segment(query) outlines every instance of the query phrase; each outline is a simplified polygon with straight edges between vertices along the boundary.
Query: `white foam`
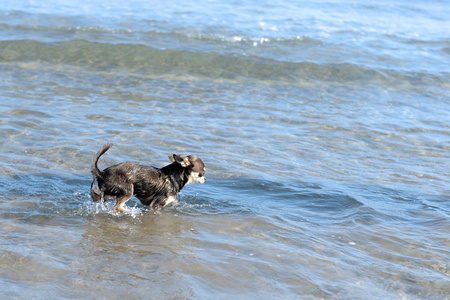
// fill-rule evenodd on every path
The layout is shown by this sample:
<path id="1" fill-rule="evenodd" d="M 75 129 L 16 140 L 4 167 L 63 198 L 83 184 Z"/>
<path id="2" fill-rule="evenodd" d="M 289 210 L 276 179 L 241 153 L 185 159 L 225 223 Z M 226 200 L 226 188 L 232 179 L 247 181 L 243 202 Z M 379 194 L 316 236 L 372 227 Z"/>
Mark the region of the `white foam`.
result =
<path id="1" fill-rule="evenodd" d="M 114 201 L 101 202 L 97 202 L 87 201 L 80 208 L 80 213 L 82 214 L 89 215 L 108 214 L 116 216 L 121 216 L 126 215 L 130 216 L 134 218 L 141 216 L 145 213 L 149 211 L 149 209 L 144 207 L 139 207 L 136 205 L 131 207 L 124 205 L 125 212 L 114 212 Z"/>

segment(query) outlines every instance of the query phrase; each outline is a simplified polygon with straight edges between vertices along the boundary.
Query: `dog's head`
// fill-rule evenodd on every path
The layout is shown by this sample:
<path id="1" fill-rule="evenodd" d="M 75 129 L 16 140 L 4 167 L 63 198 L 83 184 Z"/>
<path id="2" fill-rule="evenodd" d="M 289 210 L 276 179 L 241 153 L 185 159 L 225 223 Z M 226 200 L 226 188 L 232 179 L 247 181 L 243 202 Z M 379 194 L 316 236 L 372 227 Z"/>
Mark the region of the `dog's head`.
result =
<path id="1" fill-rule="evenodd" d="M 186 173 L 188 177 L 188 181 L 187 184 L 194 183 L 205 183 L 205 170 L 206 172 L 205 166 L 201 159 L 194 155 L 190 155 L 186 157 L 179 155 L 174 154 L 171 156 L 169 156 L 170 161 L 175 162 L 179 164 L 186 169 Z"/>

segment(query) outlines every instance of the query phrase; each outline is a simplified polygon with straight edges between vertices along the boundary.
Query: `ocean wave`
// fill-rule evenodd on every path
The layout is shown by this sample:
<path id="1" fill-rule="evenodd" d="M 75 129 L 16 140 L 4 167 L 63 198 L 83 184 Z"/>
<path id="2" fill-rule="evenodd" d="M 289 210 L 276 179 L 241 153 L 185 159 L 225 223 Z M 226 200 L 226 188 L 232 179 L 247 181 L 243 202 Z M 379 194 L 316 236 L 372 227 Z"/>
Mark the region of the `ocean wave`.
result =
<path id="1" fill-rule="evenodd" d="M 197 32 L 178 30 L 167 32 L 164 30 L 158 30 L 157 24 L 151 24 L 155 27 L 152 31 L 147 29 L 143 30 L 127 28 L 119 28 L 95 25 L 89 26 L 83 26 L 71 25 L 67 26 L 61 25 L 50 26 L 46 25 L 10 24 L 4 23 L 0 23 L 0 28 L 6 31 L 8 30 L 16 32 L 28 32 L 30 36 L 47 32 L 52 32 L 58 35 L 62 33 L 68 34 L 85 33 L 100 35 L 104 34 L 109 35 L 129 35 L 136 40 L 143 40 L 141 38 L 136 39 L 136 36 L 145 37 L 150 40 L 153 37 L 160 37 L 169 38 L 174 41 L 179 40 L 192 40 L 197 41 L 220 42 L 235 44 L 251 44 L 255 46 L 261 44 L 274 43 L 305 44 L 320 45 L 324 43 L 317 39 L 301 35 L 286 37 L 254 36 L 248 36 L 241 33 L 217 33 L 212 30 L 203 30 L 206 32 Z M 213 33 L 208 33 L 210 31 Z"/>
<path id="2" fill-rule="evenodd" d="M 403 81 L 415 85 L 419 82 L 424 82 L 445 85 L 449 76 L 446 72 L 435 74 L 425 72 L 402 72 L 395 70 L 376 68 L 347 62 L 337 63 L 322 63 L 309 61 L 299 62 L 289 62 L 252 56 L 240 55 L 226 55 L 214 52 L 197 52 L 185 50 L 169 49 L 157 49 L 141 44 L 115 44 L 78 40 L 47 43 L 28 39 L 20 40 L 0 41 L 0 63 L 36 63 L 53 66 L 59 69 L 65 66 L 77 67 L 79 72 L 108 72 L 112 73 L 123 72 L 140 76 L 183 75 L 216 80 L 256 80 L 272 82 L 278 84 L 302 84 L 306 82 L 314 82 L 343 83 L 350 82 L 374 84 L 391 84 Z"/>

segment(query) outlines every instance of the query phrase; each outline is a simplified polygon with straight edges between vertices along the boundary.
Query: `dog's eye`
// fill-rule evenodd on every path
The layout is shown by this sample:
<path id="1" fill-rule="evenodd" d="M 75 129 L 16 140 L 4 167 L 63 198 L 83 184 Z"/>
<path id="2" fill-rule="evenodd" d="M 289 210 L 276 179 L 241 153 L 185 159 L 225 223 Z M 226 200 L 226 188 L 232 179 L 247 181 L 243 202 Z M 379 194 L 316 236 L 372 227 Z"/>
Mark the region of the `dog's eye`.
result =
<path id="1" fill-rule="evenodd" d="M 199 174 L 198 177 L 203 177 L 203 174 Z"/>

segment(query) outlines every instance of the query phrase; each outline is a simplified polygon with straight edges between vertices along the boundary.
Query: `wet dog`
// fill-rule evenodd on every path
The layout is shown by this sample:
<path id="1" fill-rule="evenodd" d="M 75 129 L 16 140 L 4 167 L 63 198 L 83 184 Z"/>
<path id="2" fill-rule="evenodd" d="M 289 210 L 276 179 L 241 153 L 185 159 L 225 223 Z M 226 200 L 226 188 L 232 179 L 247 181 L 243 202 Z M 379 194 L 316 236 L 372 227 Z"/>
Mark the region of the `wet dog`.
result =
<path id="1" fill-rule="evenodd" d="M 116 212 L 124 212 L 123 206 L 134 194 L 144 205 L 148 205 L 155 211 L 171 203 L 176 202 L 176 195 L 182 190 L 185 185 L 193 183 L 205 183 L 205 166 L 201 159 L 194 155 L 190 155 L 186 157 L 179 155 L 172 155 L 168 157 L 172 163 L 162 168 L 158 168 L 135 162 L 125 162 L 117 164 L 100 171 L 97 165 L 99 158 L 113 145 L 109 143 L 102 147 L 95 155 L 92 162 L 92 171 L 94 178 L 91 187 L 91 196 L 93 201 L 104 201 L 110 198 L 116 198 L 116 203 L 113 210 Z"/>

